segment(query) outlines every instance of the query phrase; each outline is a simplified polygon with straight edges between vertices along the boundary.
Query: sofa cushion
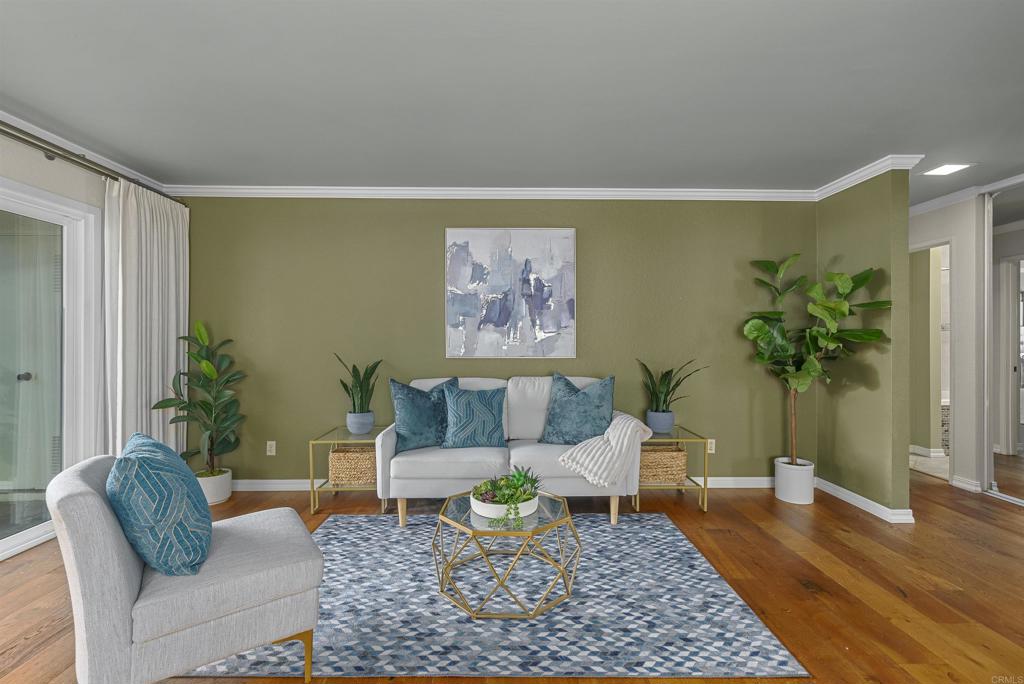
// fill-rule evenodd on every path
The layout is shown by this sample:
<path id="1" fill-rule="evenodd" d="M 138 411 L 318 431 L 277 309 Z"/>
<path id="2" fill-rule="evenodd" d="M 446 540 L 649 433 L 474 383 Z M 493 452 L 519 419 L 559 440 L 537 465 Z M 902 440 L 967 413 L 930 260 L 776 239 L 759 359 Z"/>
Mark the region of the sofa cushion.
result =
<path id="1" fill-rule="evenodd" d="M 146 434 L 134 433 L 126 443 L 121 456 L 115 460 L 106 482 L 107 497 L 131 546 L 150 567 L 167 576 L 196 575 L 207 557 L 211 542 L 211 517 L 208 504 L 196 477 L 176 452 Z"/>
<path id="2" fill-rule="evenodd" d="M 614 377 L 610 376 L 585 388 L 579 388 L 562 375 L 555 373 L 552 382 L 551 397 L 544 431 L 540 441 L 552 444 L 575 444 L 604 433 L 611 423 L 613 408 Z"/>
<path id="3" fill-rule="evenodd" d="M 501 447 L 507 446 L 503 426 L 503 418 L 506 389 L 502 388 L 487 390 L 472 390 L 456 388 L 446 384 L 444 388 L 447 411 L 447 428 L 445 437 L 441 444 L 442 448 Z"/>
<path id="4" fill-rule="evenodd" d="M 503 379 L 495 378 L 465 377 L 458 377 L 458 386 L 463 389 L 474 390 L 483 390 L 507 387 L 508 381 Z M 446 382 L 449 378 L 412 379 L 409 384 L 413 387 L 424 390 L 429 390 L 442 383 Z M 508 440 L 509 409 L 507 399 L 503 408 L 503 424 L 504 436 Z"/>
<path id="5" fill-rule="evenodd" d="M 184 577 L 168 577 L 147 568 L 144 572 L 139 596 L 132 610 L 133 642 L 144 642 L 281 598 L 319 587 L 323 568 L 322 555 L 298 514 L 291 508 L 276 508 L 215 522 L 208 559 L 196 575 Z"/>
<path id="6" fill-rule="evenodd" d="M 552 383 L 552 376 L 517 376 L 509 379 L 507 396 L 508 414 L 508 439 L 524 439 L 539 440 L 543 433 L 546 421 Z M 599 380 L 595 378 L 570 376 L 568 379 L 577 387 L 585 388 Z"/>
<path id="7" fill-rule="evenodd" d="M 443 449 L 439 447 L 429 447 L 403 452 L 390 459 L 390 473 L 392 478 L 409 479 L 442 479 L 446 478 L 483 480 L 508 472 L 509 462 L 509 453 L 507 447 L 500 447 L 453 449 Z"/>
<path id="8" fill-rule="evenodd" d="M 440 445 L 445 436 L 447 424 L 447 411 L 444 390 L 446 386 L 457 386 L 457 380 L 452 378 L 428 390 L 424 390 L 401 383 L 393 379 L 389 381 L 395 417 L 396 441 L 396 453 L 424 447 Z"/>
<path id="9" fill-rule="evenodd" d="M 548 491 L 544 485 L 544 479 L 572 477 L 580 476 L 564 466 L 559 461 L 559 457 L 572 445 L 550 444 L 541 443 L 532 439 L 523 439 L 509 441 L 509 461 L 510 467 L 530 468 L 542 479 L 541 486 L 542 491 Z"/>

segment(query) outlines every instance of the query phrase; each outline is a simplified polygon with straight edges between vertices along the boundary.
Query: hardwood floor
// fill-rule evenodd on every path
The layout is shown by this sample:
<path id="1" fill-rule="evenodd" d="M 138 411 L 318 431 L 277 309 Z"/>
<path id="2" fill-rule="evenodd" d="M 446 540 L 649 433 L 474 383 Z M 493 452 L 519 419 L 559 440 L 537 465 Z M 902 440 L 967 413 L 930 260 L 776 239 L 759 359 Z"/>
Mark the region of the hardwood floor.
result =
<path id="1" fill-rule="evenodd" d="M 663 511 L 673 520 L 821 684 L 875 682 L 883 684 L 955 682 L 959 683 L 1024 682 L 1024 509 L 988 496 L 966 493 L 936 479 L 911 472 L 911 504 L 918 523 L 895 527 L 819 491 L 814 505 L 804 507 L 780 504 L 768 490 L 718 490 L 711 492 L 709 513 L 699 512 L 695 496 L 644 492 L 643 511 Z M 49 542 L 0 564 L 0 684 L 74 683 L 72 621 L 63 568 L 56 542 Z M 214 510 L 219 519 L 266 507 L 291 506 L 300 511 L 312 531 L 331 513 L 370 514 L 379 511 L 376 499 L 363 494 L 325 497 L 320 514 L 309 516 L 307 494 L 241 492 Z M 361 681 L 469 684 L 474 681 L 523 683 L 524 679 L 386 678 Z M 607 500 L 573 500 L 575 510 L 606 510 Z M 269 684 L 297 679 L 228 679 L 233 684 Z M 429 503 L 414 502 L 410 514 L 435 512 Z M 198 684 L 211 679 L 174 679 L 175 684 Z M 589 679 L 573 681 L 607 684 L 624 680 Z M 313 681 L 355 682 L 349 678 Z M 759 681 L 731 679 L 706 681 L 746 682 Z M 623 515 L 631 509 L 623 502 Z"/>

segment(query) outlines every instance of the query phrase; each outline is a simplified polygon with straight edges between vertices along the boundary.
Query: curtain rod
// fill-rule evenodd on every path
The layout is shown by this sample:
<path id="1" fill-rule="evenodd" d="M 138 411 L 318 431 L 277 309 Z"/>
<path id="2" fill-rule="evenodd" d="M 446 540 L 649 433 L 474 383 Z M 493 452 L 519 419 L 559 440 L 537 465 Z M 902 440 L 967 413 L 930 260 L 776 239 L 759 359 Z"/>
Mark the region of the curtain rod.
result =
<path id="1" fill-rule="evenodd" d="M 0 120 L 0 135 L 7 137 L 39 150 L 43 152 L 47 159 L 52 160 L 59 158 L 76 166 L 100 175 L 120 180 L 126 180 L 180 204 L 186 204 L 180 200 L 162 191 L 136 179 L 117 172 L 110 168 L 89 159 L 83 154 L 77 154 L 58 145 L 52 143 L 40 137 Z"/>

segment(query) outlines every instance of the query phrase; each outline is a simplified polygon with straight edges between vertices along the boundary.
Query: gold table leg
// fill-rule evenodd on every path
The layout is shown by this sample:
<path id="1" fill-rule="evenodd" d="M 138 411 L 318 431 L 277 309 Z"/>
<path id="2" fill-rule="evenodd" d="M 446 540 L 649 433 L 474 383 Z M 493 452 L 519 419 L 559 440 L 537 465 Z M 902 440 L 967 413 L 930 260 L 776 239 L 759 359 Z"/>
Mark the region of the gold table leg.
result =
<path id="1" fill-rule="evenodd" d="M 314 482 L 314 448 L 313 444 L 309 444 L 309 469 L 310 491 L 310 507 L 311 515 L 316 513 L 318 507 L 318 503 L 316 494 L 316 490 Z"/>

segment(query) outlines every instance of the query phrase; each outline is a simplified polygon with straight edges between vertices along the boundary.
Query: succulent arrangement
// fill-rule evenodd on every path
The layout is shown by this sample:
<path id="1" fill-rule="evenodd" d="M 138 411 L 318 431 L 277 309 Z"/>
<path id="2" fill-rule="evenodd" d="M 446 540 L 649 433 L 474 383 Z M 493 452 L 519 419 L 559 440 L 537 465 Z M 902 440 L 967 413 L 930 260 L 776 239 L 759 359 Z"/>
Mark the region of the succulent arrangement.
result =
<path id="1" fill-rule="evenodd" d="M 490 525 L 495 528 L 504 526 L 511 519 L 512 528 L 520 529 L 524 523 L 519 511 L 519 504 L 537 497 L 540 489 L 540 478 L 529 468 L 515 466 L 509 474 L 486 480 L 474 486 L 471 493 L 472 497 L 483 503 L 507 505 L 506 515 L 491 520 Z"/>

